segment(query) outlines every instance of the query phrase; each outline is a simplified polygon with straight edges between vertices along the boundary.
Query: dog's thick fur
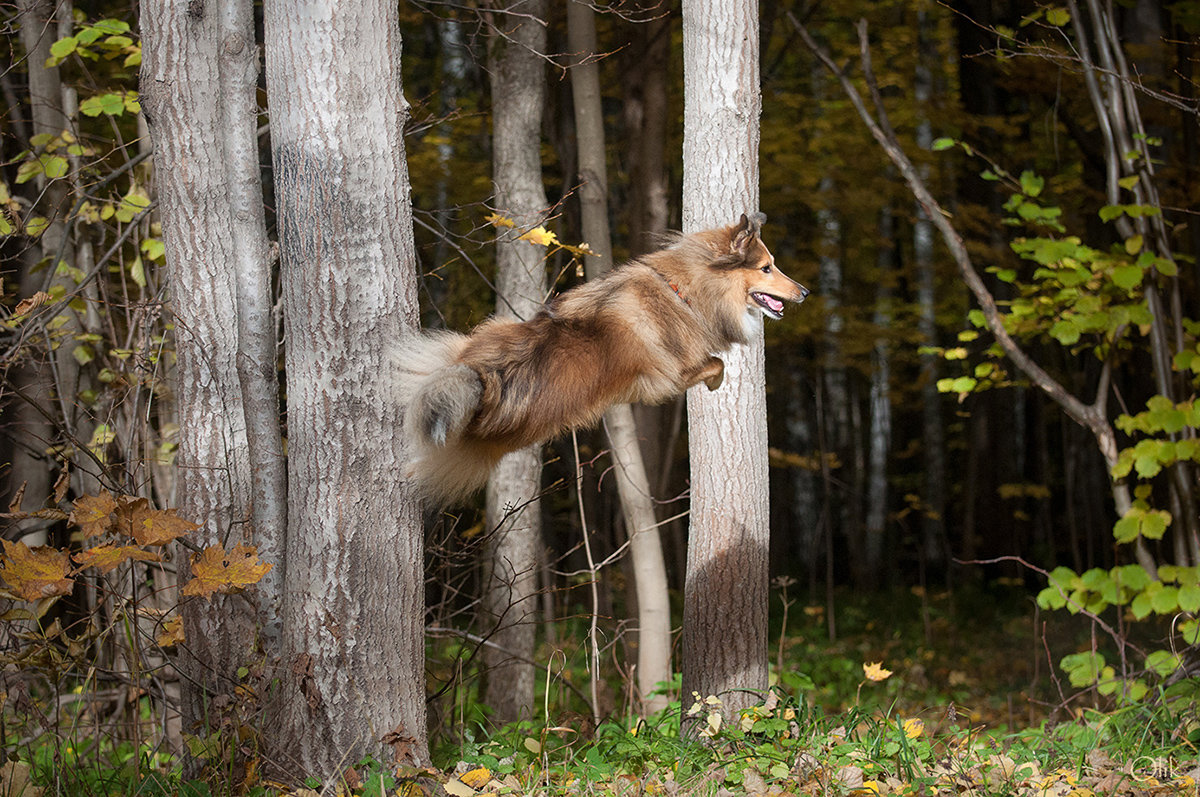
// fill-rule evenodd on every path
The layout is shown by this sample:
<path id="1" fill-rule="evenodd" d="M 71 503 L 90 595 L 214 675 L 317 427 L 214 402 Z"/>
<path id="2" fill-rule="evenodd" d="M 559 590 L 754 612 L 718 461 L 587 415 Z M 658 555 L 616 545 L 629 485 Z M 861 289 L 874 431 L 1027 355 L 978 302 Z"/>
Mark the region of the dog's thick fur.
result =
<path id="1" fill-rule="evenodd" d="M 809 292 L 780 272 L 759 234 L 764 215 L 755 213 L 730 226 L 679 237 L 666 248 L 624 264 L 602 278 L 560 294 L 528 321 L 494 318 L 478 326 L 469 336 L 448 332 L 417 334 L 403 341 L 395 359 L 400 401 L 406 404 L 404 427 L 412 457 L 410 475 L 427 501 L 443 504 L 479 489 L 503 454 L 552 438 L 567 430 L 594 424 L 611 404 L 623 402 L 660 403 L 701 382 L 715 390 L 723 380 L 724 364 L 716 355 L 742 342 L 764 315 L 781 318 L 784 301 L 801 302 Z"/>

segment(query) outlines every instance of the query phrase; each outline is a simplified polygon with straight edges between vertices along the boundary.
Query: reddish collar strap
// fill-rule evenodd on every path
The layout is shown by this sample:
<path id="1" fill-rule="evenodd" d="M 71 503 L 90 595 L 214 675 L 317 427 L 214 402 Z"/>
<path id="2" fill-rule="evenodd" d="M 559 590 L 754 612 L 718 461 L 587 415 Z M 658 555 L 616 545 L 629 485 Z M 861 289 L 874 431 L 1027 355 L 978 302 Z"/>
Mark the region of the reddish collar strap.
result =
<path id="1" fill-rule="evenodd" d="M 690 306 L 690 302 L 682 293 L 679 287 L 675 283 L 668 281 L 668 284 L 680 299 Z"/>

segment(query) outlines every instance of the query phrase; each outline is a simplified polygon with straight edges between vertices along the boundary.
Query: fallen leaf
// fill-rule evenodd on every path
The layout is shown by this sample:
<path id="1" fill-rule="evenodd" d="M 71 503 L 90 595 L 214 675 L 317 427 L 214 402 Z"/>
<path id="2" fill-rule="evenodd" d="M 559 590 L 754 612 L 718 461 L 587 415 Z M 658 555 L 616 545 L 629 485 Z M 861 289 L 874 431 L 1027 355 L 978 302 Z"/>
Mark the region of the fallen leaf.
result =
<path id="1" fill-rule="evenodd" d="M 215 592 L 228 593 L 258 582 L 274 565 L 258 561 L 257 550 L 254 546 L 237 545 L 227 554 L 220 545 L 214 545 L 205 549 L 201 555 L 193 558 L 191 566 L 194 578 L 182 587 L 182 595 L 210 597 Z"/>
<path id="2" fill-rule="evenodd" d="M 73 509 L 68 520 L 72 524 L 79 526 L 85 538 L 99 535 L 105 533 L 111 529 L 115 518 L 113 513 L 117 510 L 117 503 L 108 492 L 102 490 L 98 496 L 82 496 L 74 502 Z"/>
<path id="3" fill-rule="evenodd" d="M 124 562 L 132 560 L 141 561 L 161 561 L 161 555 L 157 553 L 135 546 L 100 545 L 81 552 L 72 557 L 78 566 L 72 573 L 76 574 L 87 567 L 96 567 L 101 574 L 108 573 Z"/>
<path id="4" fill-rule="evenodd" d="M 31 549 L 23 543 L 3 540 L 4 554 L 0 556 L 0 575 L 24 600 L 35 601 L 54 596 L 68 595 L 73 589 L 74 581 L 68 577 L 71 569 L 69 553 L 45 546 L 39 546 Z"/>

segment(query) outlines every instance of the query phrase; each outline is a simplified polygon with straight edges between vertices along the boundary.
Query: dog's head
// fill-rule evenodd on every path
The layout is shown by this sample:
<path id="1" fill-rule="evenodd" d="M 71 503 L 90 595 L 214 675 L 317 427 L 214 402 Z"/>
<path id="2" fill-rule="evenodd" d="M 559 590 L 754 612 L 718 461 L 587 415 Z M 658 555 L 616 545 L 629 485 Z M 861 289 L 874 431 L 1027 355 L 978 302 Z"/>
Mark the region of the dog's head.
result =
<path id="1" fill-rule="evenodd" d="M 737 223 L 725 229 L 727 237 L 729 254 L 715 261 L 712 267 L 724 270 L 741 278 L 747 309 L 777 320 L 782 318 L 785 301 L 797 303 L 802 302 L 809 293 L 808 289 L 786 276 L 775 264 L 775 259 L 761 239 L 761 227 L 767 217 L 760 213 L 743 214 Z"/>

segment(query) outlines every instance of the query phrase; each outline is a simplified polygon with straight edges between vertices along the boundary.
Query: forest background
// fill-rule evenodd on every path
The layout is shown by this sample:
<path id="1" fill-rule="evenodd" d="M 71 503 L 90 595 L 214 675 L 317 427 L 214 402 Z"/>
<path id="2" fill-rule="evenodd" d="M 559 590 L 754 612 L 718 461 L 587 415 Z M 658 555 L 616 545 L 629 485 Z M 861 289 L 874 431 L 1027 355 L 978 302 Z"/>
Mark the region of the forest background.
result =
<path id="1" fill-rule="evenodd" d="M 975 604 L 1086 615 L 1092 623 L 1037 637 L 1045 679 L 1060 665 L 1089 705 L 1134 700 L 1194 678 L 1200 589 L 1195 467 L 1196 286 L 1198 142 L 1195 66 L 1200 6 L 1134 1 L 1117 4 L 957 3 L 770 3 L 756 10 L 761 95 L 758 206 L 769 218 L 763 235 L 782 269 L 814 292 L 766 330 L 766 416 L 770 443 L 769 568 L 778 652 L 771 683 L 804 693 L 824 665 L 785 657 L 788 608 L 802 600 L 805 632 L 832 645 L 873 596 L 891 607 L 866 628 L 877 636 L 911 615 L 925 639 L 961 635 Z M 246 766 L 249 729 L 268 713 L 272 648 L 291 631 L 267 600 L 284 557 L 257 535 L 274 521 L 255 515 L 251 534 L 202 512 L 196 463 L 176 459 L 230 414 L 228 394 L 203 411 L 188 408 L 205 383 L 176 342 L 207 313 L 232 332 L 246 319 L 180 299 L 228 278 L 172 263 L 171 214 L 189 212 L 174 188 L 203 152 L 168 160 L 155 128 L 189 100 L 153 94 L 142 61 L 149 9 L 122 2 L 25 3 L 3 7 L 11 48 L 3 79 L 4 416 L 6 535 L 8 723 L 58 728 L 83 716 L 136 740 L 185 739 L 192 760 Z M 646 2 L 593 8 L 594 43 L 571 38 L 570 3 L 509 7 L 405 3 L 393 21 L 403 40 L 404 141 L 354 153 L 367 161 L 406 156 L 412 220 L 421 327 L 466 329 L 509 306 L 504 247 L 535 263 L 543 296 L 591 277 L 598 250 L 618 262 L 648 250 L 668 230 L 686 228 L 683 33 L 679 7 Z M 549 652 L 592 669 L 590 688 L 557 670 L 559 708 L 591 717 L 647 713 L 691 692 L 676 682 L 658 695 L 631 666 L 646 646 L 647 603 L 612 458 L 612 418 L 600 431 L 550 442 L 540 454 L 539 500 L 484 500 L 421 519 L 394 485 L 379 488 L 422 534 L 405 537 L 422 565 L 410 591 L 427 660 L 402 722 L 379 749 L 425 764 L 426 736 L 411 720 L 411 701 L 429 702 L 433 738 L 460 742 L 470 728 L 533 715 L 536 666 Z M 313 166 L 289 159 L 288 142 L 315 135 L 291 118 L 345 97 L 318 93 L 307 110 L 275 101 L 250 48 L 220 57 L 254 64 L 239 76 L 258 110 L 254 159 L 264 240 L 248 244 L 235 228 L 208 230 L 267 265 L 256 310 L 271 330 L 265 366 L 234 366 L 284 386 L 267 409 L 299 427 L 304 362 L 274 352 L 275 339 L 354 339 L 381 346 L 396 330 L 313 304 L 311 327 L 295 320 L 323 277 L 279 279 L 308 229 L 286 194 Z M 653 513 L 671 602 L 665 644 L 671 661 L 688 567 L 689 414 L 679 403 L 633 410 Z M 538 164 L 532 206 L 507 195 L 499 133 L 503 113 L 521 122 Z M 872 105 L 856 24 L 866 21 L 881 134 L 912 161 L 891 160 L 814 47 L 826 49 Z M 586 146 L 578 76 L 592 69 L 606 146 Z M 349 548 L 328 564 L 320 547 L 306 555 L 312 568 L 338 584 L 372 548 Z M 588 226 L 588 188 L 606 184 L 609 247 Z M 1033 724 L 1069 705 L 1039 693 L 1004 719 Z M 911 684 L 953 681 L 956 668 L 907 656 Z M 535 516 L 521 566 L 503 545 L 519 516 Z M 153 21 L 155 31 L 205 18 L 205 4 L 194 0 Z M 390 259 L 354 275 L 385 294 L 401 269 Z M 237 21 L 272 54 L 272 30 L 261 7 Z M 526 41 L 505 22 L 540 18 L 541 40 Z M 510 84 L 504 48 L 531 56 Z M 398 469 L 386 457 L 366 464 L 382 485 Z M 354 371 L 367 385 L 387 365 L 376 357 Z M 158 34 L 182 54 L 200 34 Z M 321 694 L 301 668 L 294 673 L 307 700 Z M 304 752 L 306 766 L 324 767 L 331 754 Z M 941 206 L 914 197 L 914 176 Z M 416 292 L 391 291 L 412 314 Z M 191 560 L 191 582 L 171 562 Z M 87 706 L 60 698 L 77 688 Z"/>

